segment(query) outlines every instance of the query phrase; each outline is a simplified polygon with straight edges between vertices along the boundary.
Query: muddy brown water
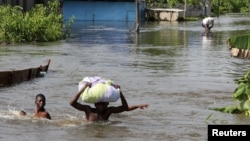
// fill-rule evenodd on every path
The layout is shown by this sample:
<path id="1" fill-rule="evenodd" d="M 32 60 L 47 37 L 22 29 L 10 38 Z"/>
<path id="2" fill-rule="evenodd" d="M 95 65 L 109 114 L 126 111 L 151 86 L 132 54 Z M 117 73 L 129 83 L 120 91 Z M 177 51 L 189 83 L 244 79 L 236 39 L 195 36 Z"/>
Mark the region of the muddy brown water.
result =
<path id="1" fill-rule="evenodd" d="M 250 119 L 246 116 L 226 114 L 210 110 L 209 108 L 233 105 L 232 93 L 237 86 L 234 80 L 244 74 L 250 67 L 249 60 L 231 57 L 230 50 L 226 43 L 226 39 L 231 36 L 249 33 L 249 15 L 230 14 L 215 19 L 215 24 L 210 37 L 201 36 L 203 30 L 199 21 L 189 22 L 147 22 L 142 24 L 138 41 L 136 36 L 128 32 L 132 23 L 114 22 L 76 22 L 74 25 L 72 39 L 51 43 L 35 43 L 19 45 L 0 45 L 0 65 L 1 71 L 31 67 L 46 63 L 48 59 L 52 59 L 49 70 L 45 77 L 35 79 L 10 87 L 0 89 L 0 140 L 51 140 L 55 141 L 70 140 L 91 140 L 95 141 L 104 140 L 138 141 L 143 140 L 190 141 L 201 141 L 207 139 L 207 124 L 250 124 Z M 84 113 L 70 107 L 69 102 L 77 91 L 78 82 L 84 77 L 95 75 L 109 78 L 120 84 L 129 104 L 149 103 L 150 107 L 145 110 L 138 110 L 111 115 L 109 122 L 89 124 L 84 121 Z M 34 106 L 34 96 L 39 93 L 46 94 L 47 100 L 46 109 L 51 113 L 52 121 L 39 120 L 32 117 Z M 21 117 L 17 115 L 19 109 L 25 109 L 29 116 Z M 109 105 L 120 105 L 119 100 Z"/>

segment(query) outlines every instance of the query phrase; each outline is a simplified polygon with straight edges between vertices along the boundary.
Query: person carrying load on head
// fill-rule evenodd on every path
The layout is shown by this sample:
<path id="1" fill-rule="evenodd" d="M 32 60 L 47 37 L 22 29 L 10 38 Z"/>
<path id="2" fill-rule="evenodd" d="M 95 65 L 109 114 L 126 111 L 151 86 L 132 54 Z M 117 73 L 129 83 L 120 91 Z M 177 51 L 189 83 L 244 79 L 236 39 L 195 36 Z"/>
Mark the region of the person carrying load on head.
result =
<path id="1" fill-rule="evenodd" d="M 207 32 L 208 30 L 208 33 L 211 29 L 212 27 L 213 29 L 214 23 L 214 19 L 211 17 L 207 17 L 203 19 L 202 22 L 202 27 L 204 27 Z"/>
<path id="2" fill-rule="evenodd" d="M 86 120 L 89 122 L 100 121 L 107 121 L 112 113 L 119 113 L 127 111 L 131 111 L 139 108 L 140 109 L 144 109 L 148 107 L 150 105 L 146 104 L 134 105 L 129 106 L 123 94 L 122 93 L 121 88 L 119 85 L 115 84 L 110 80 L 106 80 L 101 78 L 102 77 L 86 77 L 81 81 L 79 82 L 78 89 L 79 89 L 78 93 L 74 96 L 70 102 L 70 105 L 76 109 L 82 111 L 84 111 L 86 116 Z M 113 106 L 108 108 L 109 102 L 114 102 L 118 100 L 120 97 L 122 105 L 115 107 Z M 83 102 L 88 103 L 94 104 L 96 106 L 93 108 L 88 105 L 79 103 L 78 100 L 81 96 Z"/>

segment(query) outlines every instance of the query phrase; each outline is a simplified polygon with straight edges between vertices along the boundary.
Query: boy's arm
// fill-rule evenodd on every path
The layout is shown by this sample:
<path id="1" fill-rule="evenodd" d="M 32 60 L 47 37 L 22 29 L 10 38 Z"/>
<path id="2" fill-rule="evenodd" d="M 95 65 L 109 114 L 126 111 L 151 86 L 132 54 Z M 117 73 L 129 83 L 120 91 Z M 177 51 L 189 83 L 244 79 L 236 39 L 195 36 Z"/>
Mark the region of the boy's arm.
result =
<path id="1" fill-rule="evenodd" d="M 85 111 L 86 112 L 90 110 L 91 108 L 91 107 L 87 105 L 83 105 L 77 102 L 77 101 L 79 98 L 81 94 L 87 87 L 91 86 L 91 83 L 86 83 L 84 87 L 76 94 L 70 102 L 69 104 L 73 107 L 81 111 Z"/>
<path id="2" fill-rule="evenodd" d="M 26 114 L 27 113 L 23 110 L 20 110 L 19 113 L 21 116 L 25 116 Z"/>
<path id="3" fill-rule="evenodd" d="M 47 111 L 46 118 L 51 120 L 51 117 L 49 113 Z"/>

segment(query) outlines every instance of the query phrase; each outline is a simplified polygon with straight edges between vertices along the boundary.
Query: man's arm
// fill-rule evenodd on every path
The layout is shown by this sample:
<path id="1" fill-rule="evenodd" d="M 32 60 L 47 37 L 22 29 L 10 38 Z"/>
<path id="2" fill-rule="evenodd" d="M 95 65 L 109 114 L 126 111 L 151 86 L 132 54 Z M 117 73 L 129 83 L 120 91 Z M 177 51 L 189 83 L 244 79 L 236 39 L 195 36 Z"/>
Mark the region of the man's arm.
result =
<path id="1" fill-rule="evenodd" d="M 122 105 L 118 107 L 110 107 L 109 110 L 110 114 L 113 113 L 120 113 L 126 111 L 130 111 L 140 108 L 138 109 L 143 109 L 148 108 L 149 105 L 147 104 L 134 105 L 128 106 L 127 102 L 123 94 L 122 93 L 121 91 L 121 97 L 120 95 L 121 99 Z"/>
<path id="2" fill-rule="evenodd" d="M 201 24 L 203 28 L 207 28 L 206 27 L 203 23 L 202 21 L 202 24 Z"/>
<path id="3" fill-rule="evenodd" d="M 124 96 L 120 90 L 120 97 L 122 105 L 117 107 L 110 107 L 108 108 L 106 114 L 105 112 L 105 117 L 107 117 L 107 118 L 113 113 L 120 113 L 126 111 L 128 111 L 128 105 L 126 100 Z"/>
<path id="4" fill-rule="evenodd" d="M 113 113 L 120 113 L 126 111 L 130 111 L 134 110 L 138 108 L 143 109 L 148 107 L 148 104 L 143 104 L 139 105 L 129 106 L 128 105 L 127 101 L 121 91 L 120 92 L 120 97 L 122 105 L 117 107 L 110 107 L 108 108 L 106 113 L 105 114 L 104 118 L 107 119 L 108 119 L 109 116 Z M 117 85 L 118 88 L 121 88 L 119 87 L 121 86 Z"/>
<path id="5" fill-rule="evenodd" d="M 139 105 L 133 105 L 128 107 L 128 111 L 130 111 L 140 108 L 138 109 L 143 109 L 148 108 L 149 105 L 147 104 L 141 104 Z"/>
<path id="6" fill-rule="evenodd" d="M 77 102 L 77 101 L 79 98 L 81 94 L 87 87 L 91 86 L 91 83 L 86 83 L 84 87 L 76 94 L 70 102 L 69 104 L 73 107 L 81 111 L 85 111 L 86 112 L 91 110 L 91 107 L 87 105 L 83 105 Z"/>
<path id="7" fill-rule="evenodd" d="M 212 27 L 213 29 L 214 23 L 212 23 L 210 27 L 208 25 L 208 29 L 211 30 Z"/>

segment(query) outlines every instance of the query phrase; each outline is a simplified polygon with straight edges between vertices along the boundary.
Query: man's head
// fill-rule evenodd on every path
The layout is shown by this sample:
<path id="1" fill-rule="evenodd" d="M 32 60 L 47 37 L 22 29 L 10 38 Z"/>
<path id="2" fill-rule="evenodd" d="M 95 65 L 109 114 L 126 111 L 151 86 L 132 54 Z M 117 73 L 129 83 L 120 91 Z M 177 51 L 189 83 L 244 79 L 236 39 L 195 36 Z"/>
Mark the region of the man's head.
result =
<path id="1" fill-rule="evenodd" d="M 96 108 L 98 111 L 102 111 L 106 109 L 108 107 L 109 103 L 107 102 L 99 102 L 94 104 Z"/>
<path id="2" fill-rule="evenodd" d="M 35 104 L 36 104 L 38 109 L 43 109 L 46 104 L 46 99 L 44 95 L 42 94 L 38 94 L 36 95 Z"/>

